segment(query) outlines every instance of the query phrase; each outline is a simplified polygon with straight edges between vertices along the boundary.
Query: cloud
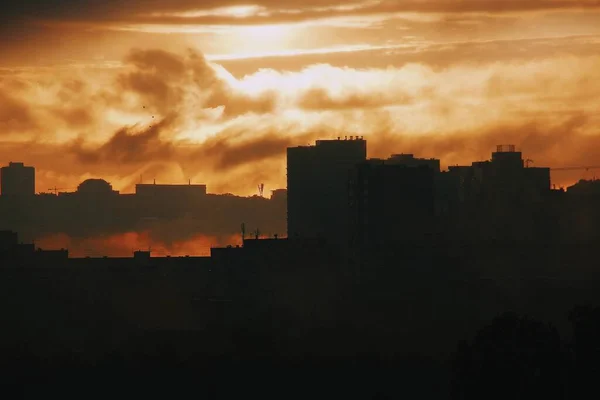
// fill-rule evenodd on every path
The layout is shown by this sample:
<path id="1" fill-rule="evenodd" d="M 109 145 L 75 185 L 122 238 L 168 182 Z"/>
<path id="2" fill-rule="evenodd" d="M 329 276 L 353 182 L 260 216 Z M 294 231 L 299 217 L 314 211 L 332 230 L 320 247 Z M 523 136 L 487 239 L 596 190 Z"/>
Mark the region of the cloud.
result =
<path id="1" fill-rule="evenodd" d="M 487 40 L 594 34 L 600 33 L 597 21 L 600 14 L 599 1 L 541 0 L 537 1 L 503 0 L 468 0 L 459 2 L 446 0 L 354 1 L 341 5 L 329 0 L 306 1 L 301 4 L 268 0 L 259 0 L 250 4 L 235 0 L 220 2 L 211 1 L 199 3 L 188 0 L 164 2 L 133 0 L 121 2 L 88 0 L 74 4 L 47 0 L 37 2 L 36 6 L 17 4 L 0 8 L 0 36 L 12 39 L 0 42 L 0 58 L 5 65 L 65 63 L 67 59 L 85 63 L 95 59 L 119 59 L 132 47 L 150 43 L 155 47 L 177 52 L 189 46 L 199 46 L 207 54 L 233 55 L 243 53 L 294 51 L 322 49 L 338 46 L 403 44 L 410 37 L 433 43 L 453 41 Z"/>
<path id="2" fill-rule="evenodd" d="M 3 92 L 0 86 L 0 135 L 17 132 L 37 128 L 36 120 L 27 104 L 4 93 Z"/>
<path id="3" fill-rule="evenodd" d="M 337 95 L 332 95 L 322 88 L 314 88 L 304 92 L 298 101 L 299 106 L 307 110 L 318 110 L 316 111 L 329 110 L 363 109 L 383 107 L 389 105 L 409 104 L 414 99 L 409 95 L 401 92 L 395 93 L 383 92 L 379 94 L 366 90 L 362 93 L 353 93 Z"/>
<path id="4" fill-rule="evenodd" d="M 131 191 L 141 175 L 162 182 L 205 182 L 211 192 L 254 193 L 257 183 L 265 182 L 270 189 L 285 186 L 285 147 L 312 143 L 316 139 L 354 135 L 367 137 L 370 156 L 385 157 L 392 153 L 410 151 L 426 157 L 440 157 L 444 166 L 486 158 L 495 144 L 509 142 L 525 148 L 538 165 L 556 166 L 597 163 L 598 108 L 600 59 L 592 50 L 592 40 L 581 39 L 581 54 L 557 52 L 543 57 L 499 58 L 473 63 L 457 61 L 446 65 L 409 62 L 396 66 L 356 68 L 317 64 L 295 71 L 263 70 L 236 78 L 220 65 L 208 62 L 199 52 L 174 53 L 154 50 L 134 50 L 124 60 L 121 67 L 80 74 L 48 70 L 23 72 L 16 71 L 3 77 L 3 87 L 11 87 L 11 97 L 24 113 L 18 136 L 2 139 L 0 162 L 16 161 L 15 154 L 38 168 L 38 190 L 43 191 L 50 187 L 73 188 L 84 179 L 103 176 L 118 190 Z M 137 86 L 129 84 L 132 76 L 149 76 L 152 84 Z M 472 51 L 472 45 L 455 45 L 456 53 Z M 523 41 L 524 48 L 535 49 L 536 45 Z M 551 46 L 547 41 L 540 41 L 539 46 Z"/>
<path id="5" fill-rule="evenodd" d="M 96 148 L 85 148 L 82 144 L 83 140 L 79 139 L 74 143 L 70 150 L 74 153 L 79 161 L 83 163 L 105 163 L 128 164 L 144 162 L 149 162 L 153 160 L 159 160 L 164 161 L 170 159 L 173 153 L 171 145 L 167 142 L 163 142 L 160 137 L 161 128 L 168 126 L 169 120 L 165 119 L 152 126 L 145 129 L 140 132 L 134 132 L 134 127 L 125 127 L 116 132 L 107 142 Z"/>
<path id="6" fill-rule="evenodd" d="M 214 158 L 215 162 L 214 166 L 217 171 L 227 171 L 232 168 L 256 163 L 276 157 L 279 158 L 285 153 L 287 147 L 291 146 L 299 138 L 294 138 L 274 131 L 255 136 L 238 143 L 232 142 L 227 138 L 220 135 L 210 139 L 203 143 L 200 153 L 207 158 Z"/>
<path id="7" fill-rule="evenodd" d="M 346 67 L 354 69 L 385 69 L 391 66 L 400 68 L 407 64 L 423 64 L 438 69 L 448 68 L 454 65 L 482 66 L 493 62 L 504 63 L 526 62 L 566 55 L 577 56 L 591 56 L 600 53 L 600 35 L 583 35 L 581 36 L 494 40 L 477 40 L 440 43 L 426 42 L 412 38 L 406 38 L 402 44 L 379 46 L 365 46 L 361 48 L 348 48 L 343 46 L 338 48 L 312 50 L 268 55 L 258 55 L 239 58 L 223 58 L 215 57 L 213 62 L 220 64 L 237 77 L 251 75 L 262 69 L 271 69 L 279 71 L 301 71 L 315 64 L 326 64 L 336 67 Z"/>
<path id="8" fill-rule="evenodd" d="M 136 50 L 131 52 L 125 61 L 128 71 L 120 74 L 118 80 L 121 89 L 137 95 L 140 103 L 164 114 L 188 112 L 193 112 L 192 109 L 223 108 L 223 116 L 232 117 L 251 112 L 268 112 L 273 109 L 275 101 L 268 93 L 264 93 L 259 97 L 253 97 L 235 91 L 224 77 L 219 75 L 219 71 L 215 66 L 208 63 L 203 55 L 192 50 L 184 57 L 161 50 Z"/>
<path id="9" fill-rule="evenodd" d="M 161 24 L 183 22 L 193 24 L 217 24 L 234 25 L 242 23 L 262 23 L 285 22 L 339 16 L 396 13 L 450 13 L 483 12 L 495 13 L 540 10 L 591 9 L 600 7 L 600 2 L 596 0 L 464 0 L 459 2 L 450 0 L 399 0 L 367 1 L 361 0 L 346 2 L 343 6 L 331 0 L 316 0 L 306 1 L 301 4 L 269 0 L 257 0 L 252 3 L 253 7 L 249 7 L 247 2 L 235 0 L 197 2 L 190 0 L 182 0 L 169 2 L 133 0 L 125 1 L 105 1 L 101 2 L 90 0 L 82 2 L 71 1 L 45 0 L 34 3 L 24 2 L 17 4 L 3 5 L 1 9 L 4 21 L 16 20 L 67 21 L 112 21 L 132 23 L 140 22 Z"/>

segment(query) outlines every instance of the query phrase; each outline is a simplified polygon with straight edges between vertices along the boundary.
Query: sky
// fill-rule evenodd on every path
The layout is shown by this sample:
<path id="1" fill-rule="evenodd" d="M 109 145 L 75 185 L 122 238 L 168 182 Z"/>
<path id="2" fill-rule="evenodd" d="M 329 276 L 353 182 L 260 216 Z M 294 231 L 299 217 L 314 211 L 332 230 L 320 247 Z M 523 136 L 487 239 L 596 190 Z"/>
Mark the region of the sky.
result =
<path id="1" fill-rule="evenodd" d="M 349 136 L 365 136 L 369 157 L 386 157 L 393 153 L 413 153 L 417 156 L 441 158 L 442 167 L 488 159 L 496 144 L 515 144 L 535 166 L 600 166 L 600 0 L 388 0 L 334 2 L 330 0 L 285 1 L 189 0 L 25 0 L 0 4 L 0 164 L 21 160 L 37 168 L 37 192 L 74 190 L 83 179 L 102 177 L 122 192 L 131 192 L 137 182 L 178 183 L 206 183 L 210 193 L 256 194 L 259 182 L 267 191 L 285 186 L 285 148 L 324 139 Z M 594 171 L 553 172 L 553 181 L 561 185 L 593 177 Z"/>

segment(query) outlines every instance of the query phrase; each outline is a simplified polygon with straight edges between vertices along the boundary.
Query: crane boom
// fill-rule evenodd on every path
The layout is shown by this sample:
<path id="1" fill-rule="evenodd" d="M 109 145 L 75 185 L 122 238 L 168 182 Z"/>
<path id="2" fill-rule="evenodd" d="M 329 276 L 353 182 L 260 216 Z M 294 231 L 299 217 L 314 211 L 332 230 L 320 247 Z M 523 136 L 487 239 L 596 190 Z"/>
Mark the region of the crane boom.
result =
<path id="1" fill-rule="evenodd" d="M 551 171 L 568 171 L 581 170 L 600 169 L 600 166 L 576 166 L 574 167 L 567 167 L 555 168 L 551 168 Z"/>
<path id="2" fill-rule="evenodd" d="M 53 187 L 55 188 L 51 188 L 47 189 L 51 192 L 54 192 L 54 194 L 58 194 L 58 191 L 63 190 L 69 190 L 71 189 L 63 188 L 59 188 Z"/>

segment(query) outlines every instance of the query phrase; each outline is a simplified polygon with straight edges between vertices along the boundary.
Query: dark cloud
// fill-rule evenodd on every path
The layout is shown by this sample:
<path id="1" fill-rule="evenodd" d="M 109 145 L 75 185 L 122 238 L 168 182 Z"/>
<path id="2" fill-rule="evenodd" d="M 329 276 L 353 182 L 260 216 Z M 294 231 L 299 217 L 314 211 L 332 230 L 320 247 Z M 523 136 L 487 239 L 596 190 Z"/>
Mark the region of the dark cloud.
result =
<path id="1" fill-rule="evenodd" d="M 149 70 L 161 76 L 174 77 L 179 78 L 185 73 L 186 69 L 185 63 L 183 58 L 175 54 L 161 50 L 156 49 L 144 50 L 134 48 L 126 58 L 125 62 L 129 63 L 141 70 Z"/>
<path id="2" fill-rule="evenodd" d="M 81 140 L 76 141 L 70 148 L 70 152 L 76 155 L 77 159 L 82 163 L 107 164 L 107 163 L 118 164 L 136 164 L 154 161 L 163 161 L 170 158 L 173 154 L 173 150 L 171 144 L 163 141 L 160 137 L 161 129 L 169 125 L 171 121 L 164 120 L 139 132 L 135 132 L 134 128 L 126 127 L 119 130 L 104 144 L 95 148 L 89 148 L 84 146 Z"/>
<path id="3" fill-rule="evenodd" d="M 104 145 L 94 148 L 72 145 L 11 144 L 3 143 L 0 147 L 0 160 L 14 160 L 14 155 L 19 153 L 21 160 L 38 167 L 38 180 L 44 180 L 47 187 L 67 183 L 57 182 L 58 177 L 65 174 L 107 176 L 117 175 L 137 181 L 141 170 L 147 176 L 158 176 L 163 162 L 176 161 L 192 176 L 204 171 L 209 171 L 211 182 L 221 182 L 220 186 L 210 186 L 211 190 L 238 192 L 255 186 L 249 179 L 255 178 L 265 182 L 285 181 L 285 147 L 307 144 L 319 138 L 330 138 L 344 134 L 343 129 L 336 130 L 324 127 L 305 133 L 294 131 L 273 131 L 237 140 L 233 132 L 195 145 L 164 141 L 158 137 L 158 129 L 134 134 L 125 129 L 118 132 Z M 550 123 L 542 116 L 518 123 L 505 123 L 474 131 L 456 131 L 425 135 L 403 134 L 394 130 L 389 119 L 381 117 L 370 132 L 363 131 L 368 142 L 368 151 L 370 157 L 386 157 L 393 153 L 413 153 L 418 156 L 440 158 L 443 165 L 467 164 L 473 161 L 487 159 L 497 144 L 512 143 L 524 152 L 524 157 L 535 160 L 535 165 L 556 167 L 600 164 L 600 135 L 585 133 L 595 121 L 584 113 L 576 113 L 558 122 Z M 559 184 L 576 180 L 585 170 L 556 174 L 553 179 Z M 54 178 L 49 182 L 44 171 L 54 171 Z M 140 165 L 149 167 L 140 170 Z M 66 155 L 57 158 L 57 154 Z"/>
<path id="4" fill-rule="evenodd" d="M 5 93 L 4 94 L 0 88 L 0 135 L 9 133 L 13 133 L 37 128 L 37 122 L 31 111 L 27 103 L 12 97 Z"/>
<path id="5" fill-rule="evenodd" d="M 299 139 L 283 135 L 280 133 L 273 132 L 264 134 L 259 137 L 248 139 L 240 143 L 235 143 L 221 135 L 204 143 L 202 147 L 201 153 L 208 157 L 215 158 L 215 169 L 223 172 L 233 168 L 259 162 L 269 158 L 280 157 L 292 143 Z"/>
<path id="6" fill-rule="evenodd" d="M 169 122 L 163 122 L 137 133 L 135 127 L 125 127 L 116 132 L 106 143 L 95 147 L 87 145 L 80 139 L 71 144 L 68 150 L 84 167 L 90 165 L 119 167 L 131 171 L 141 167 L 147 175 L 158 175 L 168 167 L 163 163 L 173 161 L 192 175 L 197 174 L 198 170 L 209 170 L 216 175 L 226 174 L 238 167 L 247 168 L 251 165 L 274 159 L 280 159 L 289 146 L 312 139 L 315 135 L 286 135 L 276 130 L 261 131 L 238 128 L 225 129 L 215 136 L 201 143 L 190 143 L 161 138 L 160 131 L 168 128 Z"/>
<path id="7" fill-rule="evenodd" d="M 239 5 L 247 6 L 248 2 L 242 0 L 206 1 L 181 0 L 172 2 L 135 0 L 123 1 L 88 1 L 28 0 L 0 5 L 0 38 L 0 59 L 3 65 L 18 65 L 24 63 L 63 63 L 66 58 L 89 59 L 100 55 L 119 59 L 130 47 L 145 43 L 177 51 L 188 46 L 201 46 L 204 51 L 221 54 L 239 51 L 230 36 L 235 34 L 226 27 L 275 23 L 288 23 L 320 20 L 328 26 L 313 26 L 288 41 L 288 48 L 318 48 L 342 43 L 384 43 L 389 40 L 396 41 L 404 34 L 421 36 L 429 40 L 439 41 L 507 37 L 530 37 L 549 31 L 558 35 L 598 33 L 597 23 L 600 0 L 409 0 L 366 2 L 358 0 L 344 3 L 343 7 L 332 0 L 315 0 L 298 3 L 273 0 L 258 0 L 250 3 L 265 7 L 261 13 L 244 17 L 234 16 L 205 15 L 191 18 L 176 16 L 171 13 L 194 10 L 213 11 L 217 8 Z M 368 15 L 378 20 L 369 28 L 353 25 L 343 28 L 331 26 L 331 17 L 350 17 L 364 25 L 370 25 Z M 522 11 L 555 10 L 549 13 L 537 13 L 538 20 L 522 17 Z M 158 28 L 176 32 L 177 24 L 182 29 L 179 34 L 169 35 L 147 32 Z M 209 29 L 204 34 L 182 33 L 190 29 Z M 399 18 L 397 13 L 415 13 L 418 18 Z M 211 31 L 212 27 L 220 25 L 223 29 L 224 36 Z M 431 13 L 437 14 L 432 21 L 426 15 Z"/>
<path id="8" fill-rule="evenodd" d="M 224 116 L 233 117 L 251 112 L 261 114 L 266 114 L 271 112 L 275 108 L 276 102 L 275 93 L 264 93 L 257 97 L 251 97 L 243 94 L 233 93 L 221 86 L 221 90 L 214 91 L 208 100 L 205 105 L 210 108 L 224 107 Z"/>
<path id="9" fill-rule="evenodd" d="M 250 16 L 246 18 L 212 16 L 193 18 L 179 18 L 159 16 L 147 17 L 155 13 L 164 13 L 194 10 L 209 10 L 222 7 L 237 6 L 246 6 L 249 2 L 242 0 L 207 0 L 200 2 L 189 0 L 175 0 L 167 2 L 159 0 L 130 0 L 126 1 L 108 0 L 65 1 L 53 0 L 25 0 L 18 3 L 3 5 L 0 11 L 3 16 L 1 22 L 20 21 L 31 19 L 35 20 L 56 21 L 112 21 L 134 23 L 136 22 L 210 24 L 236 25 L 246 23 L 262 23 L 285 22 L 336 16 L 405 12 L 446 13 L 527 11 L 533 10 L 599 8 L 600 4 L 599 0 L 464 0 L 460 1 L 450 0 L 386 0 L 370 3 L 358 0 L 346 2 L 344 8 L 339 7 L 339 3 L 332 0 L 315 0 L 303 1 L 301 5 L 295 2 L 286 3 L 276 0 L 256 0 L 251 4 L 264 7 L 269 11 L 267 16 Z"/>
<path id="10" fill-rule="evenodd" d="M 133 69 L 120 75 L 118 81 L 122 89 L 133 92 L 139 95 L 142 103 L 161 113 L 176 112 L 182 112 L 181 107 L 191 102 L 199 108 L 214 108 L 223 107 L 225 117 L 233 117 L 250 112 L 265 113 L 272 111 L 275 106 L 274 94 L 267 93 L 255 98 L 235 91 L 227 82 L 217 75 L 214 66 L 210 65 L 202 54 L 190 49 L 185 58 L 169 52 L 154 50 L 134 50 L 126 59 L 126 63 Z"/>
<path id="11" fill-rule="evenodd" d="M 488 159 L 497 144 L 512 143 L 522 150 L 525 158 L 534 159 L 534 166 L 562 166 L 600 165 L 600 134 L 590 134 L 588 130 L 596 125 L 592 115 L 581 112 L 568 115 L 556 122 L 551 122 L 542 114 L 518 122 L 497 124 L 475 130 L 455 130 L 433 134 L 403 134 L 395 129 L 391 119 L 384 114 L 372 119 L 368 130 L 348 131 L 343 126 L 336 128 L 325 126 L 305 131 L 292 127 L 248 132 L 228 130 L 202 143 L 185 144 L 161 138 L 157 129 L 134 133 L 132 129 L 122 129 L 103 145 L 96 147 L 85 146 L 80 143 L 67 145 L 35 143 L 0 143 L 0 158 L 3 164 L 9 161 L 23 161 L 37 168 L 39 191 L 50 187 L 73 188 L 87 176 L 105 177 L 115 184 L 114 177 L 122 179 L 119 187 L 131 190 L 141 174 L 145 177 L 158 177 L 163 182 L 187 181 L 187 177 L 197 176 L 196 182 L 208 183 L 210 192 L 246 193 L 255 189 L 256 183 L 265 182 L 272 185 L 285 182 L 285 147 L 314 143 L 315 139 L 330 138 L 351 133 L 365 136 L 368 141 L 368 152 L 370 157 L 386 157 L 394 153 L 413 153 L 417 156 L 440 158 L 443 165 L 468 164 L 473 161 Z M 583 176 L 585 171 L 553 173 L 554 182 L 560 185 L 571 183 Z M 169 163 L 177 163 L 180 177 L 175 179 L 170 171 Z"/>
<path id="12" fill-rule="evenodd" d="M 156 177 L 164 182 L 187 181 L 188 177 L 207 184 L 212 190 L 248 193 L 259 181 L 281 185 L 285 180 L 285 147 L 311 143 L 316 139 L 350 135 L 363 135 L 368 138 L 370 156 L 385 157 L 394 152 L 413 152 L 419 156 L 440 157 L 445 164 L 463 163 L 487 157 L 496 144 L 510 142 L 517 144 L 539 165 L 572 165 L 595 163 L 599 160 L 600 142 L 594 133 L 597 128 L 597 116 L 592 107 L 598 96 L 597 74 L 598 58 L 591 56 L 598 41 L 588 37 L 557 41 L 553 40 L 468 43 L 432 46 L 420 54 L 454 55 L 468 60 L 467 54 L 488 51 L 498 58 L 505 50 L 514 49 L 507 57 L 527 63 L 482 63 L 475 68 L 466 61 L 448 68 L 442 61 L 433 68 L 422 64 L 403 69 L 394 68 L 358 70 L 320 65 L 298 74 L 288 74 L 265 71 L 254 81 L 235 82 L 197 51 L 180 54 L 153 50 L 134 50 L 126 57 L 123 68 L 113 72 L 119 78 L 107 80 L 101 91 L 112 94 L 106 98 L 94 92 L 92 78 L 89 82 L 70 76 L 62 82 L 57 76 L 51 90 L 38 99 L 36 90 L 31 90 L 31 107 L 21 107 L 18 84 L 0 107 L 14 107 L 3 114 L 13 117 L 24 111 L 22 121 L 32 121 L 43 126 L 47 121 L 32 116 L 58 116 L 76 128 L 65 133 L 83 132 L 78 141 L 63 145 L 64 137 L 53 145 L 33 142 L 0 145 L 0 162 L 5 163 L 17 155 L 38 168 L 39 181 L 43 188 L 54 186 L 70 188 L 88 176 L 106 177 L 118 188 L 130 190 L 140 175 Z M 142 111 L 142 104 L 156 116 L 155 122 L 123 127 L 106 138 L 104 128 L 122 123 L 121 114 L 136 119 Z M 252 97 L 235 85 L 248 82 L 273 87 L 272 91 Z M 201 119 L 200 112 L 223 106 L 225 118 Z M 47 98 L 54 98 L 63 113 L 34 109 L 38 102 L 46 107 Z M 538 46 L 555 57 L 527 58 Z M 387 49 L 400 57 L 411 57 L 415 49 Z M 286 83 L 308 82 L 311 89 L 305 92 Z M 209 138 L 200 127 L 206 122 L 214 129 Z M 571 46 L 579 48 L 565 60 L 562 52 Z M 394 110 L 384 109 L 387 105 L 408 105 Z M 96 123 L 83 130 L 90 115 Z M 60 120 L 59 127 L 47 125 L 48 130 L 64 128 Z M 319 71 L 334 80 L 321 79 Z M 99 112 L 104 107 L 110 107 L 111 113 Z M 589 57 L 573 57 L 578 52 Z M 181 137 L 196 138 L 186 142 Z"/>

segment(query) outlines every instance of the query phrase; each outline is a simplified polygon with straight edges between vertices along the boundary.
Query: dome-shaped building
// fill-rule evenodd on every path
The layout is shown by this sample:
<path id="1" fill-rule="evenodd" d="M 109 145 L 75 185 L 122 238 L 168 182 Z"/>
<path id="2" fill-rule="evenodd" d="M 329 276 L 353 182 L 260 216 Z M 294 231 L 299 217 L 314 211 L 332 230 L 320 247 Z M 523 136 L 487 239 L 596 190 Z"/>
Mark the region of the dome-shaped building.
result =
<path id="1" fill-rule="evenodd" d="M 118 192 L 113 190 L 112 185 L 106 181 L 102 179 L 87 179 L 80 184 L 77 189 L 77 193 L 82 195 L 93 196 L 104 196 L 118 194 Z"/>

